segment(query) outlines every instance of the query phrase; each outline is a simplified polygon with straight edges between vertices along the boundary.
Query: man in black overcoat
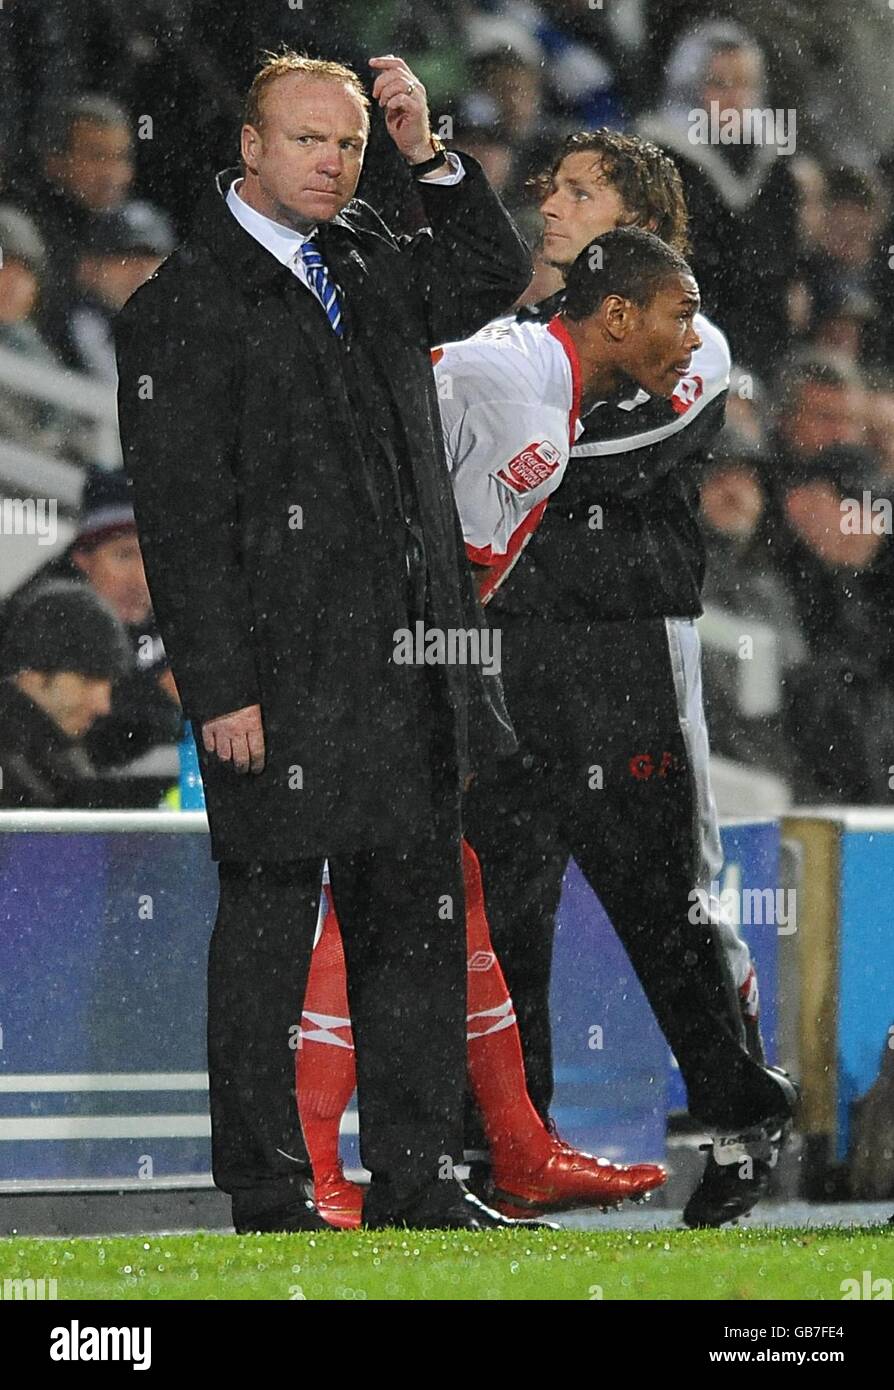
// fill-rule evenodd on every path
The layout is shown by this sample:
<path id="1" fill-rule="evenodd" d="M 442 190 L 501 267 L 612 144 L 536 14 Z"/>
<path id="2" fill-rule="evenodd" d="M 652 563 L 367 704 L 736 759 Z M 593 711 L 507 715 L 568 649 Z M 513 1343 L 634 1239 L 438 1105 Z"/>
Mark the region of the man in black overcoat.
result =
<path id="1" fill-rule="evenodd" d="M 461 1134 L 465 1063 L 465 953 L 459 817 L 460 789 L 481 758 L 511 750 L 513 739 L 497 678 L 474 665 L 402 665 L 392 661 L 401 629 L 466 630 L 480 625 L 444 458 L 429 347 L 471 333 L 512 304 L 531 276 L 528 253 L 474 159 L 444 151 L 431 137 L 424 89 L 399 57 L 373 58 L 374 92 L 389 133 L 413 171 L 430 226 L 409 241 L 397 241 L 369 207 L 353 198 L 369 131 L 368 102 L 356 74 L 337 65 L 286 54 L 267 61 L 252 85 L 241 135 L 242 170 L 226 170 L 207 191 L 187 239 L 127 304 L 116 320 L 120 431 L 153 604 L 187 719 L 195 726 L 221 896 L 209 956 L 209 1061 L 214 1181 L 232 1196 L 237 1229 L 315 1229 L 320 1219 L 306 1203 L 307 1160 L 294 1099 L 294 1046 L 318 909 L 322 865 L 326 858 L 343 932 L 357 1051 L 361 1146 L 372 1180 L 363 1216 L 368 1225 L 475 1226 L 495 1220 L 450 1177 Z"/>

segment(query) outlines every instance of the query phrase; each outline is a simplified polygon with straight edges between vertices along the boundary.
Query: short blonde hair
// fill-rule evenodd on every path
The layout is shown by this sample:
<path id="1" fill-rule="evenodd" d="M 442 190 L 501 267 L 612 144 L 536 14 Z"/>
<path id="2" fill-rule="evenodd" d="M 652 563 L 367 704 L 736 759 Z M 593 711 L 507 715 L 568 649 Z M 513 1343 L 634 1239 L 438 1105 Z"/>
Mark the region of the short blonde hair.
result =
<path id="1" fill-rule="evenodd" d="M 293 74 L 342 83 L 358 97 L 368 118 L 370 102 L 359 75 L 352 69 L 338 62 L 312 58 L 284 47 L 281 51 L 266 50 L 260 55 L 264 62 L 254 76 L 246 99 L 243 122 L 260 131 L 263 123 L 263 99 L 270 85 L 279 78 Z"/>

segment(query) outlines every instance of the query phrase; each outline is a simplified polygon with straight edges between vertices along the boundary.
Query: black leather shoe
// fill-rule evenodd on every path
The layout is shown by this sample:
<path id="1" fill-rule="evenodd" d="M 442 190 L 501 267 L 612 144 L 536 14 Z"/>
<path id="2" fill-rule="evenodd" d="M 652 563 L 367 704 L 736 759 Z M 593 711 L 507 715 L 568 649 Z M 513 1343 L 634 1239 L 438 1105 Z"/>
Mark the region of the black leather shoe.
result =
<path id="1" fill-rule="evenodd" d="M 263 1233 L 288 1233 L 330 1231 L 334 1229 L 320 1216 L 312 1202 L 307 1198 L 297 1197 L 290 1202 L 278 1207 L 259 1212 L 233 1221 L 237 1234 Z"/>
<path id="2" fill-rule="evenodd" d="M 412 1205 L 398 1212 L 364 1213 L 363 1227 L 367 1229 L 380 1229 L 390 1227 L 438 1230 L 462 1229 L 472 1231 L 508 1228 L 537 1227 L 556 1230 L 560 1228 L 554 1223 L 537 1219 L 510 1219 L 489 1208 L 459 1182 L 443 1185 L 448 1191 L 430 1189 Z"/>
<path id="3" fill-rule="evenodd" d="M 717 1227 L 748 1215 L 769 1190 L 773 1171 L 787 1139 L 800 1094 L 798 1085 L 780 1068 L 768 1068 L 781 1088 L 781 1113 L 736 1135 L 722 1135 L 703 1147 L 710 1151 L 701 1180 L 684 1208 L 682 1218 L 685 1225 L 692 1228 Z"/>
<path id="4" fill-rule="evenodd" d="M 714 1151 L 709 1153 L 701 1180 L 685 1206 L 682 1216 L 683 1223 L 689 1228 L 714 1228 L 748 1215 L 769 1190 L 771 1175 L 771 1164 L 763 1159 L 749 1158 L 747 1168 L 744 1162 L 718 1162 Z M 704 1148 L 715 1150 L 715 1145 L 705 1145 Z"/>
<path id="5" fill-rule="evenodd" d="M 492 1169 L 490 1161 L 476 1160 L 468 1164 L 468 1175 L 464 1184 L 467 1190 L 487 1206 L 491 1205 L 494 1199 L 494 1187 Z"/>

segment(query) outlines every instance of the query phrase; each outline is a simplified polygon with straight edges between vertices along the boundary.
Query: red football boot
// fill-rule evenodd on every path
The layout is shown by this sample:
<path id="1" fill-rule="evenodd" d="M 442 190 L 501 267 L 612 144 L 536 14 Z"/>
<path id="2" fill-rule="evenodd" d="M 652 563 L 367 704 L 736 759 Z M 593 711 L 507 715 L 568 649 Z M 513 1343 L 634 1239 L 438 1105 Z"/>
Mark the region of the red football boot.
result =
<path id="1" fill-rule="evenodd" d="M 314 1178 L 314 1202 L 321 1217 L 330 1225 L 339 1229 L 355 1229 L 360 1226 L 363 1201 L 363 1189 L 357 1184 L 346 1179 L 340 1163 L 334 1168 Z"/>
<path id="2" fill-rule="evenodd" d="M 493 1206 L 506 1216 L 522 1216 L 534 1213 L 556 1213 L 577 1208 L 596 1207 L 606 1209 L 617 1206 L 624 1200 L 642 1200 L 668 1180 L 665 1168 L 654 1164 L 619 1165 L 580 1151 L 551 1134 L 550 1153 L 542 1162 L 528 1165 L 523 1154 L 519 1152 L 511 1164 L 493 1168 Z"/>

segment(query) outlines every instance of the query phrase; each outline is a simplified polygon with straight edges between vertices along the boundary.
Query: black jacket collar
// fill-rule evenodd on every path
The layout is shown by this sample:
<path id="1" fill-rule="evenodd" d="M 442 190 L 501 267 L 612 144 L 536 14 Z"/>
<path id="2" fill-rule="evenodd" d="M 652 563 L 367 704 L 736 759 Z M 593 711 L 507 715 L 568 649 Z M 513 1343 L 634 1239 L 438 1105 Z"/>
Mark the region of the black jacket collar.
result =
<path id="1" fill-rule="evenodd" d="M 197 204 L 192 223 L 192 234 L 206 245 L 242 283 L 249 282 L 259 287 L 274 284 L 286 273 L 286 268 L 240 224 L 226 205 L 226 196 L 233 182 L 241 176 L 241 170 L 235 165 L 219 172 L 208 186 Z M 323 230 L 327 247 L 336 244 L 345 234 L 353 239 L 354 229 L 345 214 L 353 206 L 349 203 L 347 208 L 326 224 Z"/>
<path id="2" fill-rule="evenodd" d="M 536 321 L 547 322 L 557 313 L 561 310 L 566 292 L 562 289 L 546 299 L 533 304 L 524 305 L 516 312 L 516 317 L 519 322 Z"/>

